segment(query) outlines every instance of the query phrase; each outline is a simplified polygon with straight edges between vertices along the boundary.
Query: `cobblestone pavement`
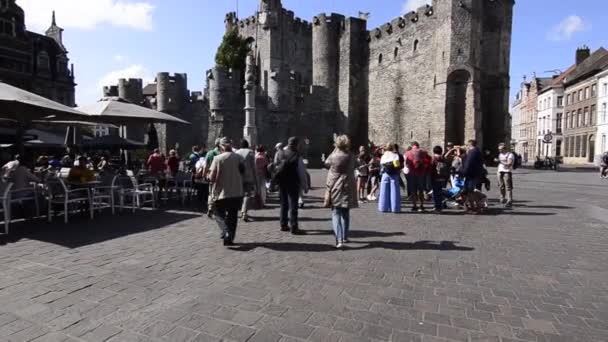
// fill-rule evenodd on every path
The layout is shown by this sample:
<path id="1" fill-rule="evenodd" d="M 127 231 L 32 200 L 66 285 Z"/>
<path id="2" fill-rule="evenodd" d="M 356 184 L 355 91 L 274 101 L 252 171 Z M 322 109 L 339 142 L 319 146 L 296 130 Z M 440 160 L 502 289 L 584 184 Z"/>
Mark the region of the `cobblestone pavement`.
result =
<path id="1" fill-rule="evenodd" d="M 579 172 L 549 172 L 521 170 L 516 177 L 516 207 L 507 213 L 495 205 L 486 216 L 466 216 L 453 212 L 440 216 L 425 214 L 380 215 L 370 203 L 353 212 L 352 240 L 347 251 L 336 251 L 330 230 L 329 211 L 319 208 L 322 191 L 314 191 L 301 217 L 306 236 L 293 236 L 279 231 L 276 206 L 256 213 L 257 222 L 240 225 L 236 249 L 223 248 L 215 223 L 190 211 L 178 211 L 125 213 L 113 217 L 108 213 L 92 222 L 80 217 L 69 225 L 40 223 L 15 225 L 15 233 L 0 240 L 0 341 L 295 341 L 407 341 L 418 342 L 461 341 L 608 341 L 608 182 L 602 182 L 595 174 Z M 323 174 L 315 171 L 313 178 L 321 185 Z"/>

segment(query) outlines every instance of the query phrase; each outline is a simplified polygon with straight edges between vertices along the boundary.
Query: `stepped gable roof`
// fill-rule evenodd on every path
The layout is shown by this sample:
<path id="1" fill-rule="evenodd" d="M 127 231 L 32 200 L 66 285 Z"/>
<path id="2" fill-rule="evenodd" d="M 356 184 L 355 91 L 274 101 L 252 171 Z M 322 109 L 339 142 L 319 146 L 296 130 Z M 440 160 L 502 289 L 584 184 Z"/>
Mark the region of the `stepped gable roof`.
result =
<path id="1" fill-rule="evenodd" d="M 602 47 L 597 50 L 593 52 L 590 56 L 577 66 L 573 73 L 569 76 L 565 78 L 564 83 L 566 86 L 571 85 L 579 81 L 600 71 L 608 66 L 608 51 Z"/>

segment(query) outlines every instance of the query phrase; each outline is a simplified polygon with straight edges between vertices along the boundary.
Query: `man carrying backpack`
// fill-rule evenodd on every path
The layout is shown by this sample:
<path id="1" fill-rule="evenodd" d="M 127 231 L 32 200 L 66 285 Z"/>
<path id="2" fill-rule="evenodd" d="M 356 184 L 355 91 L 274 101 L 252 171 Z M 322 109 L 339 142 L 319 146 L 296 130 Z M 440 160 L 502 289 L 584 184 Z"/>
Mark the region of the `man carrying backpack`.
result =
<path id="1" fill-rule="evenodd" d="M 288 145 L 286 149 L 279 150 L 275 158 L 275 165 L 272 176 L 273 180 L 279 187 L 280 207 L 280 217 L 281 231 L 289 231 L 293 234 L 299 234 L 300 232 L 298 225 L 298 202 L 301 188 L 306 186 L 307 180 L 306 179 L 305 166 L 299 152 L 299 139 L 295 137 L 291 137 L 288 141 Z"/>
<path id="2" fill-rule="evenodd" d="M 600 178 L 608 178 L 608 152 L 604 152 L 606 153 L 603 153 L 600 161 Z"/>
<path id="3" fill-rule="evenodd" d="M 498 162 L 498 173 L 497 173 L 500 192 L 500 203 L 505 205 L 505 207 L 512 207 L 512 199 L 513 183 L 512 174 L 514 167 L 516 158 L 514 154 L 508 150 L 505 144 L 502 143 L 498 145 L 499 155 L 495 162 Z"/>
<path id="4" fill-rule="evenodd" d="M 443 191 L 450 177 L 451 165 L 445 158 L 443 155 L 443 149 L 439 146 L 435 146 L 433 149 L 433 158 L 431 170 L 431 174 L 433 197 L 435 207 L 434 212 L 440 214 L 443 209 Z"/>

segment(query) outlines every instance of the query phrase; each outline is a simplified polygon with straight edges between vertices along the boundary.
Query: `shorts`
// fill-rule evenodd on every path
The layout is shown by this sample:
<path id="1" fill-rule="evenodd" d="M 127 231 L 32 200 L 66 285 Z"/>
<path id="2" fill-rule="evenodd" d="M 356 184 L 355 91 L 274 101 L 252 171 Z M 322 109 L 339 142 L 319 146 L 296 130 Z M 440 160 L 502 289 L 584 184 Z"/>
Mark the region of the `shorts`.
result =
<path id="1" fill-rule="evenodd" d="M 423 175 L 423 176 L 412 175 L 410 174 L 407 179 L 408 183 L 408 190 L 412 193 L 416 193 L 425 192 L 427 189 L 427 176 Z"/>

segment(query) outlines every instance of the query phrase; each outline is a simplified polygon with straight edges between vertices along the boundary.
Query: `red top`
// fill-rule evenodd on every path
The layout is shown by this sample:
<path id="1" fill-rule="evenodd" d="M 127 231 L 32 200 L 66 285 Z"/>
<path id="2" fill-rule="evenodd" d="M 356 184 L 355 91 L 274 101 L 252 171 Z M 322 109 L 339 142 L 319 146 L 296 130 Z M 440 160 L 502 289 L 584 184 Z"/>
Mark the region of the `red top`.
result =
<path id="1" fill-rule="evenodd" d="M 409 174 L 415 176 L 425 176 L 428 172 L 432 163 L 432 159 L 425 150 L 414 147 L 406 153 L 405 157 L 407 166 L 409 170 Z M 418 167 L 416 167 L 416 156 L 418 156 L 418 163 Z"/>
<path id="2" fill-rule="evenodd" d="M 167 161 L 167 165 L 172 175 L 175 175 L 179 170 L 179 160 L 177 157 L 171 156 Z"/>
<path id="3" fill-rule="evenodd" d="M 149 170 L 151 174 L 157 174 L 165 171 L 165 160 L 163 156 L 159 154 L 155 153 L 152 153 L 148 159 L 147 163 L 146 163 Z"/>

